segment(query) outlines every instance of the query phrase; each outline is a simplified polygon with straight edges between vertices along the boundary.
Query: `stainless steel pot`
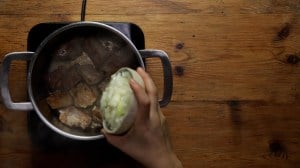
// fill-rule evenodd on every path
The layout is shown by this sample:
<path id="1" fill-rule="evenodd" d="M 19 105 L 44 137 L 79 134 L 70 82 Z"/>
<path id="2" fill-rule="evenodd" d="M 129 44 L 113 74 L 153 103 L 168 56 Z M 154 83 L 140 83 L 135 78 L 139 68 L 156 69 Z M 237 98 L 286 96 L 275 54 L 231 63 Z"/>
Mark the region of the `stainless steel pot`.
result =
<path id="1" fill-rule="evenodd" d="M 81 37 L 98 35 L 100 40 L 103 35 L 103 37 L 111 39 L 111 42 L 116 43 L 116 45 L 122 45 L 123 49 L 118 51 L 120 58 L 130 55 L 134 57 L 134 63 L 127 65 L 121 65 L 124 66 L 129 66 L 134 69 L 138 66 L 145 68 L 144 61 L 142 60 L 152 57 L 157 57 L 161 59 L 164 77 L 164 91 L 162 99 L 159 102 L 161 106 L 166 106 L 170 101 L 172 93 L 172 76 L 171 65 L 169 61 L 168 56 L 164 51 L 158 50 L 138 50 L 130 40 L 118 30 L 105 24 L 94 22 L 89 22 L 85 21 L 70 24 L 59 29 L 51 34 L 43 41 L 35 52 L 15 52 L 7 54 L 4 58 L 1 70 L 1 94 L 6 107 L 13 110 L 34 110 L 45 124 L 54 131 L 62 135 L 73 139 L 82 140 L 90 140 L 99 139 L 105 137 L 98 131 L 86 131 L 70 128 L 59 122 L 58 122 L 56 114 L 52 113 L 50 108 L 45 101 L 45 99 L 49 94 L 46 81 L 44 79 L 45 75 L 48 71 L 53 58 L 49 53 L 56 49 L 58 45 L 72 37 L 80 35 Z M 27 78 L 29 98 L 30 102 L 14 102 L 12 101 L 8 87 L 8 78 L 11 61 L 14 60 L 23 60 L 29 62 L 28 76 Z"/>

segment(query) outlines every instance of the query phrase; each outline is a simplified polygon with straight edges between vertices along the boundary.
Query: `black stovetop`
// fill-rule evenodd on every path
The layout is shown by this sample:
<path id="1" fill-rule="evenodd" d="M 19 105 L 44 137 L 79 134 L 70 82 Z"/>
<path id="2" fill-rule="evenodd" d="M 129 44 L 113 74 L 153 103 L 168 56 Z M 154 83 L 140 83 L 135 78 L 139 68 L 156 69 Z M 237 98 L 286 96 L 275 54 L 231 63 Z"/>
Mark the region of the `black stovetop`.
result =
<path id="1" fill-rule="evenodd" d="M 38 116 L 35 111 L 30 111 L 27 116 L 28 120 L 28 131 L 34 148 L 40 151 L 63 152 L 70 151 L 82 152 L 83 155 L 91 155 L 91 157 L 101 158 L 107 161 L 112 159 L 128 157 L 121 152 L 117 149 L 107 143 L 105 139 L 96 140 L 92 141 L 84 141 L 74 140 L 63 136 L 53 131 L 49 128 L 42 122 Z M 30 31 L 28 35 L 27 47 L 28 51 L 36 51 L 40 43 L 50 34 L 54 31 L 61 27 L 71 23 L 72 22 L 67 22 L 63 23 L 41 23 L 33 27 Z M 135 45 L 139 49 L 145 49 L 144 36 L 142 30 L 136 25 L 131 23 L 113 22 L 101 22 L 113 27 L 117 29 L 126 35 Z"/>

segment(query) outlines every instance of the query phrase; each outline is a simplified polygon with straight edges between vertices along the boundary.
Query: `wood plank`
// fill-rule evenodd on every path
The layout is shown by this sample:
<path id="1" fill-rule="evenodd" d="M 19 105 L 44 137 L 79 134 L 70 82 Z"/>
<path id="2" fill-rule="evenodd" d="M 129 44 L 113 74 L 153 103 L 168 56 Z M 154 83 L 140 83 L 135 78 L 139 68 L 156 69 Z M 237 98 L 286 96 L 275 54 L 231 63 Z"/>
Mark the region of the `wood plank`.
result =
<path id="1" fill-rule="evenodd" d="M 300 107 L 298 104 L 283 105 L 275 105 L 262 102 L 242 101 L 220 102 L 172 103 L 167 107 L 162 109 L 166 116 L 174 149 L 186 167 L 198 167 L 203 166 L 216 167 L 223 166 L 238 167 L 241 165 L 248 167 L 274 166 L 278 165 L 296 167 L 300 165 L 299 151 L 300 143 L 298 138 L 300 134 L 299 124 L 300 118 L 298 114 Z M 34 152 L 32 156 L 40 158 L 42 162 L 48 162 L 45 160 L 61 159 L 57 152 L 47 153 L 47 157 L 43 155 L 39 157 L 34 154 L 40 153 L 33 148 L 31 150 L 26 126 L 26 113 L 14 113 L 6 111 L 1 108 L 2 114 L 2 127 L 0 145 L 0 156 L 0 160 L 5 159 L 19 159 L 30 164 L 29 155 Z M 73 155 L 66 153 L 69 156 L 79 157 L 75 150 Z M 14 165 L 19 163 L 9 163 L 7 164 Z M 83 160 L 88 159 L 82 156 Z M 65 162 L 69 163 L 68 158 Z"/>
<path id="2" fill-rule="evenodd" d="M 187 0 L 147 0 L 139 1 L 131 0 L 119 2 L 88 0 L 86 19 L 94 21 L 116 21 L 133 22 L 141 27 L 145 36 L 146 48 L 162 49 L 168 53 L 172 64 L 174 83 L 172 102 L 166 107 L 162 109 L 166 116 L 174 149 L 183 163 L 185 167 L 300 167 L 300 131 L 300 107 L 298 102 L 300 98 L 299 62 L 300 58 L 299 41 L 300 25 L 300 1 L 270 0 L 261 1 L 255 0 L 223 0 L 209 1 Z M 27 127 L 27 113 L 8 110 L 0 102 L 0 167 L 39 167 L 43 165 L 50 167 L 64 167 L 68 166 L 79 167 L 89 166 L 112 167 L 140 167 L 133 160 L 116 149 L 106 146 L 106 151 L 114 151 L 108 156 L 103 156 L 102 147 L 95 153 L 90 150 L 80 150 L 76 148 L 64 150 L 43 151 L 30 142 Z M 0 0 L 0 64 L 4 55 L 13 51 L 26 51 L 27 34 L 34 25 L 43 22 L 80 21 L 81 1 L 57 1 L 21 1 Z M 27 100 L 26 79 L 26 62 L 17 61 L 12 64 L 12 71 L 9 79 L 11 91 L 14 99 L 18 101 L 23 101 Z M 147 59 L 148 70 L 161 92 L 163 87 L 160 61 L 156 59 Z"/>
<path id="3" fill-rule="evenodd" d="M 170 128 L 173 145 L 186 167 L 219 167 L 223 166 L 236 167 L 261 167 L 263 166 L 272 167 L 280 165 L 284 167 L 297 167 L 300 165 L 299 158 L 299 117 L 298 112 L 300 107 L 298 104 L 284 105 L 276 105 L 263 103 L 263 102 L 232 101 L 230 102 L 212 102 L 180 103 L 173 103 L 163 110 L 166 116 Z"/>
<path id="4" fill-rule="evenodd" d="M 167 0 L 163 1 L 157 0 L 146 0 L 140 1 L 130 0 L 114 3 L 110 1 L 106 1 L 88 0 L 87 7 L 87 13 L 93 15 L 115 15 L 157 14 L 191 13 L 214 14 L 224 15 L 233 13 L 244 14 L 261 14 L 294 13 L 299 13 L 300 6 L 299 2 L 295 1 L 275 0 L 277 1 L 267 0 L 263 1 L 235 0 L 227 0 L 205 1 L 191 0 L 187 1 L 183 0 Z M 44 14 L 48 15 L 55 14 L 53 15 L 62 14 L 80 14 L 81 6 L 81 0 L 74 1 L 70 0 L 62 1 L 57 0 L 49 1 L 33 1 L 19 0 L 17 3 L 9 0 L 0 0 L 0 15 L 4 14 L 15 15 L 39 15 Z M 47 10 L 41 10 L 43 9 L 49 9 Z"/>
<path id="5" fill-rule="evenodd" d="M 296 35 L 300 33 L 299 23 L 290 20 L 298 19 L 291 15 L 236 15 L 228 17 L 205 16 L 198 14 L 175 14 L 171 18 L 167 15 L 160 15 L 156 17 L 146 15 L 140 16 L 122 16 L 118 17 L 109 15 L 102 16 L 102 20 L 121 21 L 128 21 L 136 23 L 141 26 L 144 31 L 146 39 L 146 48 L 153 48 L 165 50 L 169 54 L 171 62 L 173 66 L 174 78 L 174 92 L 172 100 L 177 101 L 212 100 L 243 99 L 241 100 L 260 100 L 271 101 L 279 103 L 294 102 L 298 101 L 300 92 L 298 88 L 300 85 L 298 78 L 299 74 L 298 57 L 299 50 L 297 47 L 299 40 Z M 37 20 L 30 17 L 24 17 L 22 25 L 18 24 L 4 28 L 12 19 L 17 20 L 19 16 L 12 16 L 9 18 L 1 17 L 0 36 L 3 37 L 0 41 L 6 50 L 0 49 L 1 56 L 10 51 L 21 51 L 26 49 L 26 39 L 27 33 L 32 26 L 44 20 L 51 21 L 50 17 L 41 16 Z M 149 70 L 154 79 L 158 83 L 158 87 L 162 89 L 161 76 L 161 64 L 155 60 L 148 62 L 149 66 Z M 286 23 L 291 24 L 289 37 L 281 41 L 276 40 L 279 31 L 286 26 Z M 6 33 L 17 37 L 16 39 L 7 39 Z M 183 75 L 178 75 L 178 68 L 184 69 Z M 183 44 L 183 48 L 179 49 L 175 47 L 179 44 Z M 93 16 L 92 20 L 98 20 L 99 16 Z M 57 17 L 58 21 L 66 18 Z M 77 17 L 72 15 L 68 20 Z M 186 83 L 196 83 L 187 86 Z M 169 23 L 176 23 L 176 27 Z M 258 22 L 254 27 L 253 22 Z M 185 31 L 188 26 L 189 30 Z"/>

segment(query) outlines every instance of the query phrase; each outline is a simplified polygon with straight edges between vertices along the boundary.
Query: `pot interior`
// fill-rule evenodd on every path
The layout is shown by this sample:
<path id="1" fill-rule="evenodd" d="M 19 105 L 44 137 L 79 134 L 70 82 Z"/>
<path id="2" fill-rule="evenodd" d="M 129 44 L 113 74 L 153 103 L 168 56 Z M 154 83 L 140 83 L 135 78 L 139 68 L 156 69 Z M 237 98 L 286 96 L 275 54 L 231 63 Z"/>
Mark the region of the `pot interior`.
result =
<path id="1" fill-rule="evenodd" d="M 68 25 L 55 32 L 45 39 L 38 49 L 29 69 L 30 74 L 29 83 L 29 94 L 36 111 L 42 120 L 51 128 L 55 131 L 63 135 L 71 137 L 75 136 L 81 138 L 96 137 L 100 137 L 101 124 L 100 99 L 102 91 L 112 74 L 122 67 L 130 67 L 135 69 L 139 66 L 143 66 L 143 62 L 138 52 L 131 42 L 124 36 L 115 30 L 100 24 L 84 23 L 78 24 Z M 78 118 L 80 118 L 80 122 L 84 124 L 78 124 Z"/>

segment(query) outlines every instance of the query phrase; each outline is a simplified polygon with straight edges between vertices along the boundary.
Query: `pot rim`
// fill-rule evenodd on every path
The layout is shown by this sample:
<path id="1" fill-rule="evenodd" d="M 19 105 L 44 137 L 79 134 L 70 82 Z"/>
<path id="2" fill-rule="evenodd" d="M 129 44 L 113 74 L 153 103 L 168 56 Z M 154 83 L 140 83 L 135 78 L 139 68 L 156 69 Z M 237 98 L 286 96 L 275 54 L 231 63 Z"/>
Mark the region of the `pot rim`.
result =
<path id="1" fill-rule="evenodd" d="M 104 138 L 104 135 L 99 133 L 99 135 L 91 136 L 85 136 L 72 134 L 62 130 L 58 128 L 46 119 L 40 111 L 36 102 L 33 96 L 32 81 L 31 82 L 32 75 L 32 71 L 34 67 L 36 59 L 44 48 L 48 43 L 49 41 L 65 31 L 76 27 L 82 27 L 89 26 L 102 28 L 107 29 L 118 35 L 121 38 L 127 42 L 137 55 L 139 60 L 140 66 L 145 69 L 144 61 L 143 63 L 142 57 L 139 51 L 135 46 L 132 41 L 127 38 L 123 33 L 116 29 L 110 26 L 103 23 L 96 22 L 90 21 L 81 21 L 83 22 L 78 22 L 69 24 L 58 29 L 52 33 L 47 37 L 44 39 L 35 52 L 33 57 L 30 63 L 28 71 L 28 75 L 27 79 L 28 83 L 28 92 L 30 100 L 33 106 L 34 110 L 38 115 L 41 120 L 50 128 L 54 131 L 66 137 L 78 140 L 93 140 L 100 139 Z"/>

